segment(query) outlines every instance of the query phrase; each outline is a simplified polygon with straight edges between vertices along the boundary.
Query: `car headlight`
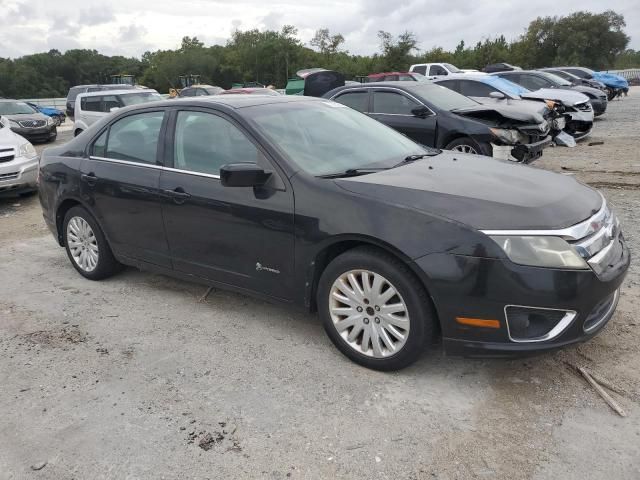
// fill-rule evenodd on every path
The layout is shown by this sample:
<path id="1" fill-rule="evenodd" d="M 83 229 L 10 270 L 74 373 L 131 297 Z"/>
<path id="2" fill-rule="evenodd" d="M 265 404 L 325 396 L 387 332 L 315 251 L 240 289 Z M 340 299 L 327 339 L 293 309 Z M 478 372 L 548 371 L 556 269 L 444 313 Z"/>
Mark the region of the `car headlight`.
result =
<path id="1" fill-rule="evenodd" d="M 54 124 L 53 118 L 51 117 L 47 117 L 47 126 L 50 126 Z"/>
<path id="2" fill-rule="evenodd" d="M 35 149 L 31 143 L 27 142 L 19 146 L 19 156 L 22 156 L 28 158 L 32 158 L 37 156 L 37 153 Z"/>
<path id="3" fill-rule="evenodd" d="M 585 261 L 570 244 L 560 237 L 546 236 L 490 236 L 502 249 L 511 261 L 518 264 L 540 267 L 576 269 L 588 269 L 589 267 Z"/>
<path id="4" fill-rule="evenodd" d="M 20 127 L 19 123 L 17 121 L 13 120 L 10 119 L 9 121 L 11 126 L 18 127 Z"/>
<path id="5" fill-rule="evenodd" d="M 527 137 L 518 131 L 513 129 L 509 129 L 489 128 L 494 137 L 506 144 L 527 143 Z"/>

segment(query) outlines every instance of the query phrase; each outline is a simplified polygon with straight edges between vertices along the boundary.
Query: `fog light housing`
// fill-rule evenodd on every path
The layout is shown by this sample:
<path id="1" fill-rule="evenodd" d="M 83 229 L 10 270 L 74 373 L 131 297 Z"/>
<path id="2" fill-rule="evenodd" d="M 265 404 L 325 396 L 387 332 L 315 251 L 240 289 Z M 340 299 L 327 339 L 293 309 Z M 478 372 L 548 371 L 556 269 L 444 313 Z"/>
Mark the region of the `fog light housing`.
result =
<path id="1" fill-rule="evenodd" d="M 509 337 L 512 341 L 521 343 L 528 342 L 539 342 L 551 340 L 557 337 L 568 328 L 577 315 L 576 311 L 520 306 L 516 306 L 510 305 L 505 307 L 505 318 Z"/>

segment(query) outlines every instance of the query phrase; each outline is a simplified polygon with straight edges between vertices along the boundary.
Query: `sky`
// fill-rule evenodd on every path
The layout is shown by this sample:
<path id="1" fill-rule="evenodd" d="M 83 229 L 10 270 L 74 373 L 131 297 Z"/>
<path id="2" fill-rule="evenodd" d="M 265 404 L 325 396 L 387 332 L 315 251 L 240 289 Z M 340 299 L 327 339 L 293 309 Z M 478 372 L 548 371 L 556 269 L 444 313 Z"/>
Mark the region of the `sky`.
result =
<path id="1" fill-rule="evenodd" d="M 417 35 L 420 49 L 427 50 L 439 46 L 451 51 L 463 38 L 468 46 L 486 38 L 503 34 L 509 40 L 517 38 L 537 16 L 566 15 L 581 9 L 599 13 L 608 8 L 624 15 L 627 24 L 626 33 L 631 36 L 630 47 L 640 51 L 640 0 L 539 0 L 533 1 L 505 0 L 409 0 L 401 2 L 386 0 L 274 0 L 270 2 L 253 0 L 0 0 L 0 57 L 14 58 L 27 54 L 57 49 L 63 52 L 75 48 L 91 48 L 108 55 L 139 56 L 148 50 L 177 48 L 183 36 L 196 36 L 207 45 L 225 43 L 234 29 L 279 29 L 288 23 L 298 28 L 298 36 L 307 46 L 317 28 L 329 28 L 332 33 L 341 33 L 345 38 L 344 48 L 354 54 L 372 54 L 379 50 L 378 31 L 382 29 L 396 35 L 408 29 Z"/>

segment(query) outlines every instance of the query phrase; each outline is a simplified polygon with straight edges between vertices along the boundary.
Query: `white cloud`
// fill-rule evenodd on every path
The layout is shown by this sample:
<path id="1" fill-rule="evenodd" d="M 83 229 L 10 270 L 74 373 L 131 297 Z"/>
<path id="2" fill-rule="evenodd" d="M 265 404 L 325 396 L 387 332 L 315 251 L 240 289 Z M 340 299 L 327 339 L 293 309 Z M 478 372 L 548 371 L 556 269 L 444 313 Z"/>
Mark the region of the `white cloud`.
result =
<path id="1" fill-rule="evenodd" d="M 345 48 L 355 54 L 372 54 L 378 50 L 377 30 L 385 30 L 397 35 L 406 30 L 415 32 L 424 51 L 438 45 L 452 50 L 463 38 L 468 46 L 488 37 L 503 35 L 508 39 L 514 39 L 525 30 L 531 20 L 539 16 L 565 15 L 578 10 L 602 11 L 608 8 L 624 14 L 627 24 L 627 34 L 631 35 L 631 48 L 640 49 L 640 9 L 636 0 L 610 0 L 604 7 L 601 1 L 589 0 L 538 0 L 534 2 L 508 2 L 492 0 L 448 0 L 446 4 L 435 0 L 406 0 L 402 3 L 385 0 L 328 0 L 324 2 L 297 0 L 279 0 L 270 3 L 253 0 L 242 0 L 232 3 L 222 0 L 183 0 L 177 4 L 174 0 L 112 0 L 108 2 L 93 0 L 4 0 L 0 14 L 0 57 L 14 57 L 56 48 L 63 51 L 69 48 L 92 48 L 108 54 L 138 56 L 147 50 L 177 48 L 183 36 L 197 36 L 207 44 L 223 44 L 234 29 L 268 28 L 277 29 L 288 23 L 298 27 L 300 39 L 307 44 L 317 28 L 328 28 L 334 33 L 342 33 L 346 39 Z"/>

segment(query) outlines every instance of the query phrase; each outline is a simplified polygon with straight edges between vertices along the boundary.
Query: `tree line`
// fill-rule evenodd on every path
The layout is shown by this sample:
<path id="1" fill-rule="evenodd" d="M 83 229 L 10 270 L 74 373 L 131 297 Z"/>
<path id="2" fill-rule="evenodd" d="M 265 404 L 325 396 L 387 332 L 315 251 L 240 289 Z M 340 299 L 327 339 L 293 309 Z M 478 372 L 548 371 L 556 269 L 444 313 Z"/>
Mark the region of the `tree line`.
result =
<path id="1" fill-rule="evenodd" d="M 481 68 L 490 63 L 506 62 L 526 68 L 560 65 L 580 65 L 598 69 L 640 67 L 640 51 L 628 49 L 629 37 L 624 30 L 626 26 L 623 15 L 610 11 L 598 14 L 582 11 L 563 17 L 539 17 L 532 21 L 525 32 L 510 42 L 502 35 L 484 40 L 469 46 L 462 40 L 452 52 L 437 46 L 424 52 L 418 49 L 418 39 L 414 33 L 408 31 L 396 36 L 382 30 L 378 32 L 379 51 L 372 55 L 353 55 L 344 48 L 344 37 L 325 28 L 319 29 L 307 47 L 297 36 L 297 28 L 288 25 L 279 30 L 235 30 L 225 45 L 206 46 L 195 37 L 184 37 L 179 48 L 144 53 L 141 58 L 102 55 L 97 50 L 75 49 L 62 53 L 57 50 L 10 59 L 0 58 L 0 96 L 18 98 L 40 98 L 65 96 L 70 86 L 81 84 L 110 83 L 110 76 L 116 74 L 133 74 L 139 83 L 163 92 L 180 87 L 179 76 L 189 74 L 199 74 L 202 82 L 230 88 L 232 83 L 254 81 L 282 88 L 298 69 L 313 67 L 322 67 L 343 72 L 348 79 L 375 72 L 407 70 L 412 63 L 447 62 L 462 68 Z"/>

